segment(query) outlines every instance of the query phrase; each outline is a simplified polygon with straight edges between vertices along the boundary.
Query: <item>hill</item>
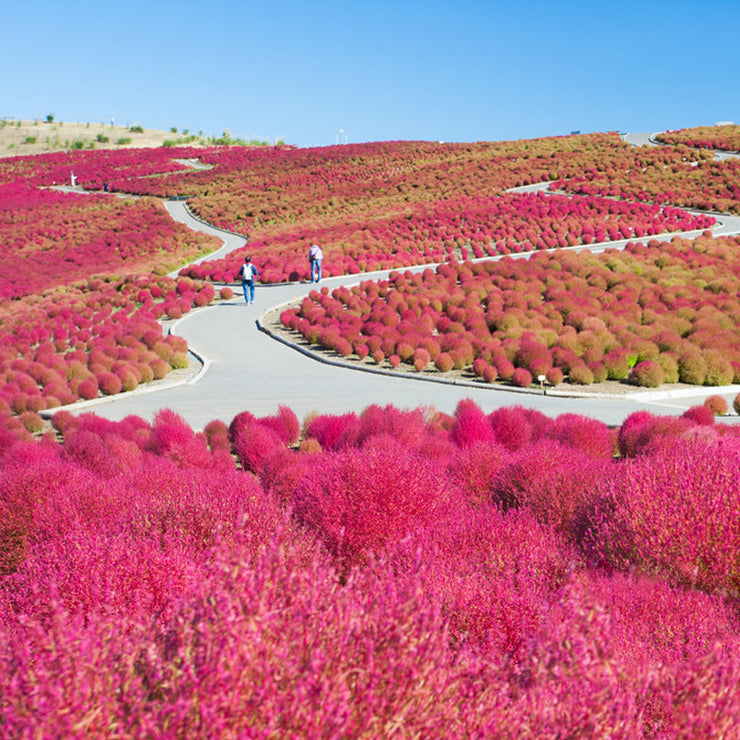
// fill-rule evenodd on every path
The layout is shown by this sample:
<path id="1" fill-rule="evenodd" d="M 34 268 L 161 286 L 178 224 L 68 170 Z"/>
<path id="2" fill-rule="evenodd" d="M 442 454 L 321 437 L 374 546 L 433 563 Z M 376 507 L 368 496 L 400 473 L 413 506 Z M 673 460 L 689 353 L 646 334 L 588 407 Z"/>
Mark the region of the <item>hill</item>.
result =
<path id="1" fill-rule="evenodd" d="M 8 157 L 78 149 L 112 149 L 148 147 L 158 147 L 166 144 L 183 144 L 196 145 L 207 142 L 185 130 L 180 132 L 149 129 L 134 125 L 129 126 L 115 125 L 109 123 L 48 121 L 44 120 L 19 120 L 1 119 L 0 124 L 0 157 Z"/>

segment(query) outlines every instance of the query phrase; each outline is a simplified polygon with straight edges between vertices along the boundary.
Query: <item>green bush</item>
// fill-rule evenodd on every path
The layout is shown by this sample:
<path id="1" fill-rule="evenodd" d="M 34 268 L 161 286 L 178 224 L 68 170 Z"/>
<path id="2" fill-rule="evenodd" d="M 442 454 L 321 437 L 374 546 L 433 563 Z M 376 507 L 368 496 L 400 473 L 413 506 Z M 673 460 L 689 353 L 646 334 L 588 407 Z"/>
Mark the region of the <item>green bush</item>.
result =
<path id="1" fill-rule="evenodd" d="M 660 365 L 656 362 L 652 360 L 645 360 L 634 366 L 630 372 L 627 379 L 630 384 L 643 387 L 658 387 L 664 382 L 664 373 Z"/>
<path id="2" fill-rule="evenodd" d="M 132 139 L 128 137 L 120 137 L 116 142 L 117 145 L 127 145 L 131 143 Z"/>
<path id="3" fill-rule="evenodd" d="M 27 144 L 31 145 L 36 143 L 37 141 L 37 137 L 35 136 L 30 135 L 25 137 L 24 142 L 26 144 Z"/>
<path id="4" fill-rule="evenodd" d="M 568 375 L 568 381 L 570 384 L 589 385 L 594 382 L 594 377 L 592 371 L 584 364 L 580 365 L 576 365 L 572 367 Z"/>
<path id="5" fill-rule="evenodd" d="M 84 149 L 85 145 L 85 142 L 80 140 L 76 140 L 71 143 L 70 148 L 73 150 L 80 150 Z"/>
<path id="6" fill-rule="evenodd" d="M 30 411 L 26 411 L 20 414 L 19 418 L 26 430 L 32 433 L 40 433 L 43 429 L 43 421 L 41 417 L 37 412 Z"/>
<path id="7" fill-rule="evenodd" d="M 681 355 L 678 362 L 679 378 L 681 382 L 694 385 L 703 385 L 706 377 L 707 370 L 707 366 L 706 362 L 698 350 L 691 350 Z"/>
<path id="8" fill-rule="evenodd" d="M 704 384 L 710 386 L 722 386 L 732 384 L 734 377 L 734 371 L 731 363 L 726 359 L 722 355 L 719 351 L 710 349 L 705 352 L 704 356 L 707 366 L 707 370 Z"/>
<path id="9" fill-rule="evenodd" d="M 608 371 L 605 365 L 601 362 L 592 362 L 587 365 L 591 371 L 593 375 L 594 379 L 593 383 L 602 383 L 608 379 Z"/>
<path id="10" fill-rule="evenodd" d="M 144 129 L 139 125 L 129 126 L 129 131 L 133 132 L 134 133 L 143 133 Z"/>
<path id="11" fill-rule="evenodd" d="M 174 369 L 183 369 L 188 367 L 189 363 L 187 353 L 179 351 L 174 353 L 170 361 L 170 365 L 174 371 Z"/>
<path id="12" fill-rule="evenodd" d="M 648 340 L 642 340 L 637 342 L 636 342 L 633 349 L 637 356 L 637 364 L 647 360 L 655 361 L 660 353 L 657 344 Z"/>
<path id="13" fill-rule="evenodd" d="M 630 368 L 625 354 L 618 352 L 610 352 L 603 358 L 602 362 L 607 371 L 607 378 L 614 380 L 621 380 L 627 377 Z"/>
<path id="14" fill-rule="evenodd" d="M 664 374 L 664 383 L 669 383 L 671 384 L 679 382 L 679 370 L 677 361 L 670 354 L 662 353 L 658 357 L 656 361 L 662 369 Z"/>
<path id="15" fill-rule="evenodd" d="M 96 137 L 96 141 L 100 143 L 107 143 L 110 141 L 110 137 L 104 134 L 100 133 L 98 133 Z"/>

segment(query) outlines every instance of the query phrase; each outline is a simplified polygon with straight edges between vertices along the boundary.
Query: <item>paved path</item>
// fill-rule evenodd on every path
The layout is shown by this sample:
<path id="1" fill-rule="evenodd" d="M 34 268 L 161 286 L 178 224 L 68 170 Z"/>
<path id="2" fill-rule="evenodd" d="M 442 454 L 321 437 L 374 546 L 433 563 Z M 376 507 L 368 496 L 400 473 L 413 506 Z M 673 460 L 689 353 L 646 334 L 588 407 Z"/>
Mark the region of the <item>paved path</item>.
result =
<path id="1" fill-rule="evenodd" d="M 144 386 L 142 391 L 119 395 L 93 406 L 95 413 L 111 419 L 120 419 L 131 414 L 150 420 L 158 409 L 168 408 L 183 416 L 193 428 L 201 429 L 214 418 L 229 422 L 236 413 L 246 409 L 259 416 L 275 413 L 280 405 L 288 405 L 301 419 L 311 412 L 340 413 L 360 410 L 374 403 L 407 408 L 431 406 L 450 414 L 461 399 L 472 398 L 486 413 L 502 406 L 520 405 L 538 409 L 551 416 L 567 413 L 579 413 L 612 424 L 619 424 L 631 413 L 639 409 L 647 409 L 655 413 L 678 414 L 690 406 L 699 403 L 718 389 L 701 388 L 689 395 L 666 393 L 643 393 L 639 398 L 569 397 L 491 388 L 475 388 L 423 381 L 413 377 L 393 377 L 333 366 L 309 357 L 273 339 L 258 328 L 257 317 L 267 309 L 302 297 L 312 289 L 311 283 L 274 286 L 257 286 L 255 306 L 246 306 L 238 292 L 234 299 L 188 314 L 174 329 L 208 363 L 195 383 L 154 391 Z M 173 217 L 195 229 L 224 238 L 224 247 L 210 259 L 242 246 L 246 240 L 193 219 L 183 202 L 169 201 L 166 206 Z M 356 284 L 358 280 L 387 275 L 387 271 L 359 276 L 347 276 L 323 280 L 324 285 Z M 721 392 L 731 404 L 740 387 L 729 387 Z M 740 218 L 721 228 L 740 233 Z M 593 251 L 625 245 L 626 241 L 591 247 Z"/>
<path id="2" fill-rule="evenodd" d="M 164 202 L 166 209 L 174 220 L 181 222 L 193 230 L 202 232 L 218 237 L 223 241 L 223 245 L 220 249 L 190 263 L 197 264 L 204 261 L 221 258 L 230 252 L 245 245 L 247 240 L 239 235 L 220 229 L 194 217 L 183 200 L 169 200 Z M 176 276 L 181 268 L 171 274 Z"/>

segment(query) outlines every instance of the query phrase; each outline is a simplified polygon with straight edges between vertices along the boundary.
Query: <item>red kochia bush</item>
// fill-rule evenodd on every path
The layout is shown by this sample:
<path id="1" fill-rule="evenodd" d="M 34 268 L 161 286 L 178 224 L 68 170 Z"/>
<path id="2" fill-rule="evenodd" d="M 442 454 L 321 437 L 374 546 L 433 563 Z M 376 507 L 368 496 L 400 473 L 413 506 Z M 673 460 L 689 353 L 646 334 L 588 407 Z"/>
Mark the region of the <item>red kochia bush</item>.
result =
<path id="1" fill-rule="evenodd" d="M 673 439 L 685 435 L 695 424 L 690 418 L 677 418 L 669 416 L 656 416 L 646 411 L 639 411 L 630 415 L 621 426 L 617 438 L 617 444 L 620 455 L 624 457 L 632 457 L 657 451 L 669 440 L 672 444 Z"/>
<path id="2" fill-rule="evenodd" d="M 514 386 L 521 387 L 529 387 L 532 383 L 532 374 L 526 369 L 518 366 L 514 371 L 511 378 L 511 382 Z"/>
<path id="3" fill-rule="evenodd" d="M 359 418 L 359 427 L 357 435 L 357 444 L 362 445 L 376 437 L 387 435 L 394 439 L 396 443 L 415 450 L 427 436 L 426 421 L 422 409 L 400 410 L 391 405 L 381 406 L 374 404 L 364 409 Z"/>
<path id="4" fill-rule="evenodd" d="M 451 628 L 457 645 L 482 646 L 485 650 L 518 657 L 524 644 L 536 631 L 542 615 L 539 611 L 543 599 L 554 598 L 573 554 L 548 527 L 537 522 L 530 510 L 504 512 L 500 507 L 481 502 L 475 507 L 464 507 L 446 527 L 437 527 L 421 540 L 426 547 L 422 557 L 429 561 L 426 592 L 435 595 L 450 618 Z"/>
<path id="5" fill-rule="evenodd" d="M 511 454 L 500 444 L 491 439 L 490 441 L 473 442 L 456 450 L 450 459 L 448 467 L 449 472 L 459 487 L 465 499 L 472 503 L 477 504 L 486 502 L 490 503 L 492 499 L 492 486 L 499 472 L 507 463 Z"/>
<path id="6" fill-rule="evenodd" d="M 452 515 L 456 493 L 443 467 L 415 453 L 400 447 L 391 440 L 380 438 L 360 449 L 322 455 L 303 478 L 296 493 L 296 512 L 301 521 L 310 526 L 333 554 L 349 565 L 364 561 L 373 553 L 379 553 L 389 544 L 397 542 L 417 529 L 433 524 L 440 527 L 440 522 Z"/>
<path id="7" fill-rule="evenodd" d="M 115 395 L 121 391 L 122 385 L 120 378 L 115 374 L 111 372 L 103 372 L 98 378 L 98 384 L 102 393 L 106 395 Z"/>
<path id="8" fill-rule="evenodd" d="M 479 443 L 494 442 L 494 432 L 488 418 L 473 401 L 467 399 L 459 402 L 455 411 L 455 421 L 450 431 L 450 437 L 458 447 L 467 448 Z"/>
<path id="9" fill-rule="evenodd" d="M 493 500 L 508 506 L 525 506 L 530 508 L 540 522 L 552 527 L 571 543 L 578 544 L 586 532 L 589 519 L 596 500 L 596 483 L 609 474 L 609 462 L 603 458 L 598 460 L 582 449 L 554 439 L 543 438 L 512 455 L 508 464 L 503 466 L 493 482 L 492 487 Z"/>
<path id="10" fill-rule="evenodd" d="M 611 432 L 605 423 L 578 414 L 561 414 L 553 422 L 548 429 L 547 436 L 571 447 L 576 448 L 592 456 L 607 459 L 612 457 L 614 448 Z"/>
<path id="11" fill-rule="evenodd" d="M 284 444 L 289 445 L 295 444 L 298 440 L 300 435 L 300 423 L 296 415 L 291 409 L 284 405 L 280 405 L 277 414 L 273 416 L 260 418 L 259 423 L 272 429 L 278 436 Z"/>
<path id="12" fill-rule="evenodd" d="M 697 405 L 689 408 L 681 415 L 681 418 L 690 420 L 696 424 L 704 426 L 711 426 L 715 423 L 714 412 L 708 407 L 704 405 Z"/>
<path id="13" fill-rule="evenodd" d="M 489 420 L 493 429 L 494 439 L 510 451 L 515 451 L 529 443 L 532 432 L 525 410 L 520 407 L 503 407 L 496 410 L 489 415 Z"/>
<path id="14" fill-rule="evenodd" d="M 269 427 L 256 421 L 239 428 L 233 437 L 232 443 L 233 449 L 244 469 L 257 474 L 261 472 L 267 459 L 277 450 L 283 447 L 283 443 L 277 433 Z"/>
<path id="15" fill-rule="evenodd" d="M 148 448 L 159 456 L 169 459 L 184 468 L 192 467 L 209 468 L 212 462 L 205 435 L 196 435 L 182 417 L 168 409 L 163 409 L 155 413 L 148 444 Z"/>
<path id="16" fill-rule="evenodd" d="M 138 468 L 141 463 L 141 451 L 134 442 L 127 440 L 115 433 L 99 434 L 84 428 L 80 428 L 65 435 L 64 446 L 65 459 L 73 460 L 78 464 L 87 468 L 101 478 L 110 478 Z"/>
<path id="17" fill-rule="evenodd" d="M 356 414 L 352 412 L 344 415 L 319 415 L 310 420 L 306 426 L 304 435 L 307 439 L 311 438 L 316 439 L 324 450 L 338 450 L 353 445 L 358 432 L 359 424 Z"/>
<path id="18" fill-rule="evenodd" d="M 559 385 L 563 381 L 564 375 L 561 369 L 557 367 L 551 367 L 546 374 L 546 379 L 549 384 L 555 386 Z"/>

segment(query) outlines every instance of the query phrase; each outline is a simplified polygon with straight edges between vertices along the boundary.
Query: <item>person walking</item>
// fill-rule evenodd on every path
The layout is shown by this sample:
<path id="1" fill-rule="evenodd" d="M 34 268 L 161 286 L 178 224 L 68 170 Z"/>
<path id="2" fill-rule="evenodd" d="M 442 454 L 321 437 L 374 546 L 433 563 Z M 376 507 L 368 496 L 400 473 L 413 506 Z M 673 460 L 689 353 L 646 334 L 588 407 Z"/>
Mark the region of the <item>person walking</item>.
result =
<path id="1" fill-rule="evenodd" d="M 321 265 L 323 257 L 322 250 L 318 244 L 312 244 L 309 250 L 309 260 L 310 266 L 311 282 L 320 282 L 322 275 L 322 269 Z"/>
<path id="2" fill-rule="evenodd" d="M 255 297 L 255 279 L 258 274 L 258 270 L 251 261 L 251 256 L 245 256 L 244 262 L 240 268 L 240 274 L 242 282 L 242 287 L 245 301 L 247 305 L 254 303 Z"/>

